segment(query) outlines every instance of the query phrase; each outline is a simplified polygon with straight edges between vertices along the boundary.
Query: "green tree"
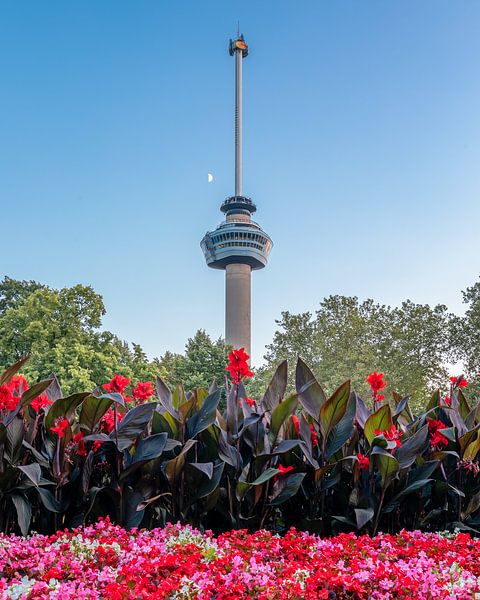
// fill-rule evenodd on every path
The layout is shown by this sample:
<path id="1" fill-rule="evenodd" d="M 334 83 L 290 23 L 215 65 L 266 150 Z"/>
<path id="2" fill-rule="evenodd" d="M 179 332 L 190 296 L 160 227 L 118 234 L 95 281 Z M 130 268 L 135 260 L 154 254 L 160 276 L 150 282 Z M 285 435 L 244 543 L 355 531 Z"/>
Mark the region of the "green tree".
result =
<path id="1" fill-rule="evenodd" d="M 469 390 L 470 393 L 480 394 L 480 280 L 462 292 L 463 297 L 463 301 L 467 306 L 464 316 L 456 316 L 453 320 L 451 331 L 452 339 L 452 345 L 455 350 L 454 358 L 462 363 L 467 379 L 470 383 Z"/>
<path id="2" fill-rule="evenodd" d="M 133 350 L 124 342 L 110 332 L 101 330 L 102 318 L 106 311 L 102 297 L 89 286 L 78 285 L 58 290 L 33 282 L 18 281 L 6 277 L 0 284 L 0 365 L 5 366 L 15 362 L 25 355 L 30 355 L 30 359 L 22 369 L 25 375 L 33 381 L 54 373 L 58 376 L 65 393 L 82 389 L 90 389 L 108 380 L 116 372 L 137 380 L 151 378 L 158 374 L 164 374 L 157 364 L 149 361 L 138 345 L 133 345 Z"/>
<path id="3" fill-rule="evenodd" d="M 371 298 L 359 303 L 358 298 L 335 295 L 324 298 L 314 316 L 307 312 L 296 315 L 283 311 L 272 343 L 267 347 L 266 364 L 259 369 L 249 389 L 257 396 L 261 393 L 279 362 L 285 359 L 289 359 L 290 381 L 294 381 L 294 369 L 297 357 L 301 356 L 312 368 L 327 391 L 331 392 L 345 379 L 350 378 L 355 389 L 364 396 L 370 395 L 368 385 L 365 381 L 366 376 L 374 370 L 383 372 L 389 384 L 387 390 L 412 395 L 414 407 L 423 403 L 433 387 L 444 384 L 447 376 L 445 362 L 448 351 L 448 325 L 451 317 L 443 305 L 432 307 L 407 301 L 397 308 L 377 304 Z"/>
<path id="4" fill-rule="evenodd" d="M 167 374 L 166 379 L 167 384 L 173 387 L 181 380 L 186 389 L 190 390 L 197 387 L 209 387 L 213 380 L 219 385 L 223 385 L 229 349 L 221 337 L 214 342 L 204 330 L 198 330 L 194 336 L 187 341 L 184 354 L 179 354 L 167 352 L 159 359 L 158 364 Z"/>

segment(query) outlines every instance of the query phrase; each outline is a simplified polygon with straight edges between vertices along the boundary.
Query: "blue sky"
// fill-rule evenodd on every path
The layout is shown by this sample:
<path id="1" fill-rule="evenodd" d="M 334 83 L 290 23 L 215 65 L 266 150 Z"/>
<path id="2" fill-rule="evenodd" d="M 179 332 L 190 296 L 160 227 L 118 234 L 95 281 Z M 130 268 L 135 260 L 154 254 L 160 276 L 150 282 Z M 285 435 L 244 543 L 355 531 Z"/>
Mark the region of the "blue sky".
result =
<path id="1" fill-rule="evenodd" d="M 444 303 L 457 312 L 462 310 L 460 290 L 473 283 L 480 273 L 480 2 L 473 0 L 367 1 L 162 2 L 158 1 L 48 2 L 0 1 L 0 196 L 2 231 L 0 276 L 39 280 L 57 287 L 88 283 L 103 295 L 108 311 L 104 325 L 125 339 L 140 343 L 152 357 L 168 350 L 181 351 L 187 338 L 202 327 L 215 337 L 223 333 L 224 274 L 206 268 L 198 241 L 221 220 L 219 205 L 233 190 L 233 61 L 227 54 L 227 41 L 235 32 L 238 19 L 252 51 L 244 63 L 244 192 L 258 204 L 256 217 L 275 242 L 268 268 L 253 275 L 253 357 L 258 364 L 282 310 L 311 311 L 325 295 L 339 293 L 396 304 L 407 298 L 417 302 Z M 208 171 L 216 178 L 208 185 Z"/>

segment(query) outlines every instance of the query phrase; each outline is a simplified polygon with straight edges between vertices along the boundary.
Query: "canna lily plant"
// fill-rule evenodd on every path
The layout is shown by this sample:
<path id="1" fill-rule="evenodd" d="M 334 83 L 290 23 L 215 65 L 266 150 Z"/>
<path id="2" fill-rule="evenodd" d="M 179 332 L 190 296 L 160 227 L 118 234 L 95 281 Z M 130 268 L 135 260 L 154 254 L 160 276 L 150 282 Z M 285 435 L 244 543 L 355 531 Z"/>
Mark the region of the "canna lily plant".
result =
<path id="1" fill-rule="evenodd" d="M 442 530 L 460 528 L 477 534 L 480 526 L 480 403 L 470 405 L 464 391 L 468 384 L 463 377 L 453 378 L 447 398 L 435 391 L 424 413 L 413 416 L 407 398 L 394 393 L 390 405 L 381 393 L 387 385 L 381 372 L 368 375 L 373 397 L 363 400 L 346 381 L 328 397 L 308 366 L 299 358 L 295 375 L 295 393 L 287 394 L 287 362 L 280 363 L 262 398 L 248 398 L 244 384 L 252 375 L 246 353 L 241 349 L 231 351 L 224 386 L 186 391 L 180 382 L 173 391 L 159 378 L 154 382 L 132 382 L 118 374 L 100 388 L 64 397 L 55 375 L 30 387 L 20 374 L 24 359 L 6 370 L 0 378 L 0 531 L 26 534 L 33 530 L 44 533 L 91 523 L 104 516 L 125 527 L 155 527 L 178 521 L 218 532 L 235 528 L 254 530 L 265 528 L 280 532 L 293 527 L 328 535 L 351 530 L 364 533 L 396 532 L 402 529 Z M 222 393 L 226 399 L 226 410 L 219 410 Z"/>

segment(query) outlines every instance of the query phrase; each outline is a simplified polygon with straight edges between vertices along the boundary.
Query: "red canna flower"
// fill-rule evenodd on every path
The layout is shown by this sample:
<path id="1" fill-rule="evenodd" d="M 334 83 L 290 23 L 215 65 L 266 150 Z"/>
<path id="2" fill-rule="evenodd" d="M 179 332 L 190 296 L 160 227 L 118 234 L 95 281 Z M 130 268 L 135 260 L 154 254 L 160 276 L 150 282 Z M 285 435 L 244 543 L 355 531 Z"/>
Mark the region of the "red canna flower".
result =
<path id="1" fill-rule="evenodd" d="M 244 401 L 252 408 L 256 405 L 255 400 L 249 397 L 245 396 Z"/>
<path id="2" fill-rule="evenodd" d="M 361 470 L 368 470 L 370 465 L 370 458 L 360 453 L 357 453 L 356 455 L 360 469 Z"/>
<path id="3" fill-rule="evenodd" d="M 250 369 L 248 363 L 249 356 L 245 352 L 243 347 L 238 350 L 232 350 L 229 354 L 229 363 L 225 370 L 230 371 L 230 375 L 234 384 L 239 384 L 243 380 L 252 377 L 253 373 Z"/>
<path id="4" fill-rule="evenodd" d="M 451 406 L 451 397 L 449 396 L 445 396 L 445 403 L 447 406 Z"/>
<path id="5" fill-rule="evenodd" d="M 290 472 L 294 470 L 294 466 L 288 466 L 286 467 L 280 464 L 279 464 L 277 468 L 281 472 L 274 476 L 275 481 L 284 477 Z"/>
<path id="6" fill-rule="evenodd" d="M 466 379 L 465 379 L 462 374 L 459 378 L 454 376 L 450 377 L 450 381 L 454 387 L 456 385 L 461 388 L 469 386 L 468 385 L 468 383 Z"/>
<path id="7" fill-rule="evenodd" d="M 383 373 L 378 373 L 375 371 L 366 378 L 366 382 L 368 382 L 372 390 L 374 398 L 377 399 L 377 397 L 379 390 L 384 388 L 388 383 L 382 378 L 384 377 Z"/>
<path id="8" fill-rule="evenodd" d="M 131 380 L 128 378 L 118 374 L 114 374 L 113 378 L 107 383 L 102 386 L 104 390 L 110 393 L 115 392 L 119 393 L 123 395 L 125 388 L 131 384 Z"/>
<path id="9" fill-rule="evenodd" d="M 99 449 L 103 443 L 101 440 L 96 440 L 93 442 L 93 446 L 92 448 L 94 453 L 96 453 Z"/>
<path id="10" fill-rule="evenodd" d="M 14 396 L 12 388 L 8 385 L 0 385 L 0 411 L 10 411 L 14 410 L 17 406 L 20 399 Z"/>
<path id="11" fill-rule="evenodd" d="M 294 425 L 295 430 L 297 435 L 300 435 L 300 422 L 298 417 L 294 415 L 292 415 L 291 418 Z"/>
<path id="12" fill-rule="evenodd" d="M 380 402 L 384 400 L 385 399 L 385 395 L 381 394 L 378 394 L 376 398 L 377 402 Z"/>
<path id="13" fill-rule="evenodd" d="M 133 387 L 132 392 L 132 396 L 137 400 L 141 401 L 145 401 L 149 399 L 154 393 L 154 386 L 152 381 L 147 381 L 143 382 L 139 382 Z"/>
<path id="14" fill-rule="evenodd" d="M 448 446 L 448 439 L 445 435 L 441 433 L 440 429 L 446 429 L 448 426 L 441 421 L 427 418 L 429 433 L 431 437 L 430 442 L 433 448 L 438 450 L 444 447 Z"/>
<path id="15" fill-rule="evenodd" d="M 83 457 L 87 456 L 87 451 L 84 440 L 83 441 L 84 435 L 81 431 L 73 435 L 73 442 L 78 445 L 77 450 L 77 455 Z"/>
<path id="16" fill-rule="evenodd" d="M 65 429 L 69 426 L 69 421 L 65 418 L 57 418 L 54 426 L 50 427 L 50 429 L 52 432 L 57 434 L 58 438 L 63 438 Z"/>
<path id="17" fill-rule="evenodd" d="M 10 380 L 9 384 L 8 384 L 11 388 L 13 393 L 19 396 L 21 396 L 24 392 L 28 390 L 29 388 L 28 384 L 24 376 L 20 375 L 14 375 Z"/>
<path id="18" fill-rule="evenodd" d="M 318 437 L 315 429 L 313 424 L 309 424 L 309 425 L 311 432 L 311 438 L 312 446 L 314 447 L 318 446 Z"/>
<path id="19" fill-rule="evenodd" d="M 113 431 L 115 424 L 115 415 L 114 410 L 110 408 L 102 418 L 100 422 L 100 428 L 106 433 L 110 433 Z M 119 413 L 117 410 L 117 423 L 120 423 L 124 417 L 126 413 Z"/>
<path id="20" fill-rule="evenodd" d="M 33 400 L 30 404 L 35 411 L 37 413 L 38 413 L 43 409 L 50 405 L 53 401 L 49 400 L 49 399 L 46 393 L 42 393 L 42 394 Z"/>
<path id="21" fill-rule="evenodd" d="M 392 424 L 391 429 L 382 431 L 379 429 L 374 430 L 375 435 L 383 435 L 387 441 L 394 441 L 397 447 L 400 447 L 402 444 L 400 438 L 403 434 L 402 430 L 397 430 L 395 426 Z"/>

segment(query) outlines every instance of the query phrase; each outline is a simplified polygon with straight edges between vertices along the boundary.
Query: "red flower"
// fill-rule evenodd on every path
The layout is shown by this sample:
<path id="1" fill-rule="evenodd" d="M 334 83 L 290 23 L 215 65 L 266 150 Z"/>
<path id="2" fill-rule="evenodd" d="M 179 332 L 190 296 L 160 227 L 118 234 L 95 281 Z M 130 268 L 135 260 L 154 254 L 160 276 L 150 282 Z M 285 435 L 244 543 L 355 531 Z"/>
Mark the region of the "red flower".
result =
<path id="1" fill-rule="evenodd" d="M 284 467 L 283 465 L 279 464 L 277 468 L 281 472 L 274 476 L 275 481 L 286 476 L 288 473 L 294 470 L 293 466 Z"/>
<path id="2" fill-rule="evenodd" d="M 295 430 L 297 435 L 300 435 L 300 422 L 297 416 L 293 415 L 292 414 L 291 418 L 294 425 Z"/>
<path id="3" fill-rule="evenodd" d="M 10 380 L 9 384 L 8 384 L 11 388 L 13 393 L 21 396 L 24 392 L 28 390 L 29 388 L 28 384 L 24 376 L 20 375 L 14 375 Z"/>
<path id="4" fill-rule="evenodd" d="M 84 434 L 81 432 L 77 432 L 79 433 L 74 434 L 73 439 L 74 443 L 78 445 L 77 451 L 77 455 L 83 457 L 87 456 L 87 451 L 84 440 L 83 441 Z"/>
<path id="5" fill-rule="evenodd" d="M 357 453 L 356 455 L 360 469 L 361 470 L 368 470 L 370 465 L 370 458 L 360 453 Z"/>
<path id="6" fill-rule="evenodd" d="M 432 419 L 427 419 L 429 431 L 431 438 L 430 442 L 431 442 L 432 447 L 438 450 L 442 448 L 448 446 L 448 438 L 443 434 L 439 430 L 449 427 L 441 421 Z"/>
<path id="7" fill-rule="evenodd" d="M 237 384 L 244 379 L 252 377 L 253 373 L 250 369 L 248 363 L 249 355 L 245 354 L 244 348 L 237 350 L 232 350 L 229 354 L 229 363 L 225 370 L 230 372 L 231 377 L 234 384 Z"/>
<path id="8" fill-rule="evenodd" d="M 42 409 L 50 405 L 52 402 L 48 397 L 46 393 L 42 393 L 42 394 L 34 399 L 31 403 L 32 408 L 34 409 L 36 413 L 39 413 L 41 409 Z"/>
<path id="9" fill-rule="evenodd" d="M 457 377 L 452 376 L 451 378 L 450 376 L 450 380 L 453 386 L 457 385 L 461 388 L 469 386 L 467 381 L 463 376 Z"/>
<path id="10" fill-rule="evenodd" d="M 318 446 L 318 437 L 315 429 L 313 424 L 309 424 L 309 425 L 311 432 L 311 438 L 312 446 L 314 447 Z"/>
<path id="11" fill-rule="evenodd" d="M 58 418 L 55 422 L 55 426 L 51 427 L 50 426 L 50 430 L 58 435 L 58 438 L 63 438 L 65 429 L 69 426 L 69 422 L 66 418 L 60 419 L 62 418 Z"/>
<path id="12" fill-rule="evenodd" d="M 451 404 L 451 398 L 450 396 L 446 396 L 445 399 L 445 404 L 448 406 L 452 405 Z"/>
<path id="13" fill-rule="evenodd" d="M 245 396 L 244 401 L 252 408 L 256 405 L 255 400 L 249 397 Z"/>
<path id="14" fill-rule="evenodd" d="M 109 433 L 114 430 L 115 420 L 115 414 L 113 409 L 109 409 L 106 414 L 102 417 L 101 422 L 101 428 L 104 432 Z M 120 423 L 126 413 L 119 413 L 117 410 L 117 423 Z"/>
<path id="15" fill-rule="evenodd" d="M 16 408 L 20 398 L 14 396 L 12 388 L 8 385 L 0 385 L 0 411 L 11 411 Z"/>
<path id="16" fill-rule="evenodd" d="M 94 453 L 96 453 L 103 443 L 103 441 L 99 440 L 95 440 L 93 443 L 93 448 L 92 448 Z"/>
<path id="17" fill-rule="evenodd" d="M 378 429 L 374 430 L 375 435 L 383 435 L 387 441 L 394 441 L 397 447 L 400 447 L 402 444 L 399 438 L 404 434 L 401 430 L 397 430 L 393 424 L 389 430 L 380 431 L 382 430 Z"/>
<path id="18" fill-rule="evenodd" d="M 121 375 L 115 374 L 108 384 L 104 384 L 102 386 L 104 390 L 110 393 L 115 392 L 122 394 L 124 393 L 126 387 L 130 385 L 131 383 L 130 379 Z"/>
<path id="19" fill-rule="evenodd" d="M 377 402 L 380 402 L 384 400 L 385 399 L 385 395 L 381 394 L 377 394 L 379 395 L 376 397 Z"/>
<path id="20" fill-rule="evenodd" d="M 368 382 L 372 390 L 374 398 L 377 398 L 377 395 L 380 389 L 384 388 L 388 384 L 383 378 L 383 373 L 378 373 L 375 371 L 366 378 L 366 382 Z"/>
<path id="21" fill-rule="evenodd" d="M 149 399 L 154 393 L 154 387 L 153 382 L 149 381 L 143 382 L 138 382 L 132 390 L 132 396 L 137 400 L 141 401 L 145 401 Z"/>

